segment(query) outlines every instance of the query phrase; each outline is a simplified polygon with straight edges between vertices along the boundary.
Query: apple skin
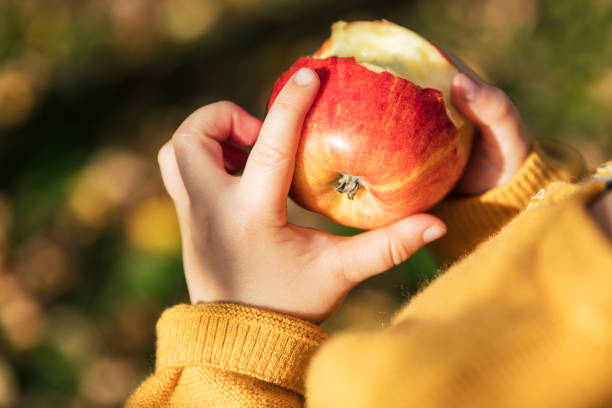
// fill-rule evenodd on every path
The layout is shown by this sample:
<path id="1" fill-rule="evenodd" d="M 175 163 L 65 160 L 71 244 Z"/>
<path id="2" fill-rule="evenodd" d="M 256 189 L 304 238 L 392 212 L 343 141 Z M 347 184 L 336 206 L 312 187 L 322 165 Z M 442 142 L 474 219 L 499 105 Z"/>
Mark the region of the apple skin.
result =
<path id="1" fill-rule="evenodd" d="M 290 194 L 293 200 L 305 208 L 320 213 L 341 224 L 355 228 L 370 229 L 387 225 L 413 214 L 429 209 L 443 198 L 458 180 L 465 166 L 470 146 L 462 146 L 457 129 L 446 113 L 442 92 L 434 89 L 422 88 L 407 80 L 386 72 L 375 72 L 357 63 L 353 57 L 332 57 L 321 59 L 310 57 L 302 57 L 276 81 L 271 96 L 269 106 L 292 75 L 303 66 L 313 69 L 320 78 L 320 90 L 304 122 L 302 135 L 296 156 L 296 163 Z M 339 178 L 344 174 L 357 175 L 363 185 L 352 199 L 336 190 Z"/>

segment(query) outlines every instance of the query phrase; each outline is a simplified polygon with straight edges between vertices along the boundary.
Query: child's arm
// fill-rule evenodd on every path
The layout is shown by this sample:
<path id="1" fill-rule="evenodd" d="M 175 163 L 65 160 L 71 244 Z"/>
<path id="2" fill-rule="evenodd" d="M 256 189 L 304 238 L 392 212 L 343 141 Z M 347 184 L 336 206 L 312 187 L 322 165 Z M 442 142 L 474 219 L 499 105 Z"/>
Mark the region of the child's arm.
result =
<path id="1" fill-rule="evenodd" d="M 609 362 L 612 349 L 612 242 L 600 230 L 588 210 L 589 203 L 601 196 L 605 184 L 600 181 L 590 181 L 577 185 L 559 182 L 549 184 L 544 193 L 495 236 L 439 277 L 413 298 L 395 317 L 390 326 L 376 330 L 345 333 L 335 336 L 320 349 L 312 360 L 307 379 L 309 406 L 313 408 L 350 406 L 371 407 L 386 406 L 447 407 L 609 407 L 612 401 L 612 367 Z"/>
<path id="2" fill-rule="evenodd" d="M 304 371 L 309 357 L 326 337 L 325 332 L 312 323 L 324 321 L 354 285 L 405 260 L 426 243 L 443 235 L 445 225 L 433 215 L 417 214 L 389 226 L 352 237 L 340 237 L 287 223 L 286 200 L 292 178 L 295 155 L 304 118 L 318 91 L 319 81 L 313 70 L 302 70 L 286 85 L 271 108 L 263 124 L 234 104 L 223 102 L 207 106 L 190 115 L 160 152 L 159 159 L 165 185 L 175 204 L 181 228 L 185 274 L 193 306 L 182 306 L 166 311 L 158 323 L 157 371 L 133 396 L 127 406 L 252 406 L 300 406 L 302 401 Z M 242 177 L 230 176 L 224 169 L 224 158 L 227 167 L 238 168 L 246 162 Z M 244 146 L 255 144 L 248 158 L 228 142 Z"/>
<path id="3" fill-rule="evenodd" d="M 312 71 L 304 71 L 301 78 L 311 81 L 290 81 L 278 98 L 263 124 L 235 105 L 225 102 L 206 106 L 189 117 L 160 152 L 159 158 L 165 185 L 175 203 L 181 227 L 185 273 L 193 306 L 180 306 L 165 312 L 159 322 L 156 372 L 135 393 L 127 406 L 157 406 L 168 404 L 187 406 L 265 406 L 273 403 L 279 406 L 300 406 L 303 402 L 303 376 L 310 358 L 328 335 L 311 322 L 319 323 L 332 312 L 355 284 L 404 260 L 426 243 L 444 233 L 445 225 L 433 215 L 417 214 L 388 227 L 349 238 L 335 236 L 286 223 L 286 203 L 302 121 L 318 91 L 318 79 Z M 502 149 L 476 149 L 459 188 L 466 192 L 474 192 L 503 183 L 521 167 L 528 150 L 518 115 L 512 110 L 501 109 L 509 103 L 504 94 L 486 87 L 487 92 L 456 102 L 464 113 L 470 108 L 479 120 L 496 132 L 482 133 L 507 146 Z M 247 163 L 242 177 L 229 176 L 223 168 L 239 169 Z M 249 156 L 231 144 L 247 146 L 256 143 Z M 453 98 L 467 94 L 467 90 L 456 85 Z M 484 109 L 498 105 L 498 110 Z M 501 120 L 504 126 L 495 126 Z"/>

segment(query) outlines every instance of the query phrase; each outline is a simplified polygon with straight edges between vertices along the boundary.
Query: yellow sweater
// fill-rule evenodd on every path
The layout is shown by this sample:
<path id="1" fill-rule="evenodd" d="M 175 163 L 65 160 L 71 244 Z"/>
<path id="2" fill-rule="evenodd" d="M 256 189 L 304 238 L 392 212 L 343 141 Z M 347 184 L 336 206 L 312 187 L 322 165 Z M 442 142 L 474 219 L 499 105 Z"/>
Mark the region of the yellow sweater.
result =
<path id="1" fill-rule="evenodd" d="M 401 309 L 388 327 L 371 331 L 350 332 L 330 338 L 322 328 L 302 320 L 254 308 L 230 304 L 178 305 L 164 312 L 157 325 L 158 336 L 156 370 L 131 396 L 127 407 L 299 407 L 321 408 L 356 407 L 587 407 L 612 404 L 612 246 L 585 211 L 586 204 L 604 190 L 605 184 L 594 179 L 578 186 L 554 180 L 570 181 L 581 173 L 581 161 L 564 148 L 548 146 L 531 154 L 515 178 L 507 185 L 470 199 L 448 199 L 435 210 L 448 224 L 448 235 L 431 248 L 437 256 L 453 266 Z"/>

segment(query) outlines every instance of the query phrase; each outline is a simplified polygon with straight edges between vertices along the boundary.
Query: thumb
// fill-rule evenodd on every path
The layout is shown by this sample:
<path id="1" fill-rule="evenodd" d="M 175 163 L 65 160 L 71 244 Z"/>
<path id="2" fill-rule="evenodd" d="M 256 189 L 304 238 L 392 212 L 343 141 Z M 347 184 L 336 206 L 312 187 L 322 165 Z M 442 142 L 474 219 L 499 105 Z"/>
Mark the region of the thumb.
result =
<path id="1" fill-rule="evenodd" d="M 372 276 L 385 271 L 405 261 L 423 246 L 432 241 L 439 238 L 446 233 L 446 226 L 440 219 L 428 214 L 417 214 L 404 219 L 386 227 L 362 233 L 353 237 L 338 237 L 340 241 L 336 247 L 340 253 L 339 256 L 342 261 L 345 278 L 352 286 Z"/>

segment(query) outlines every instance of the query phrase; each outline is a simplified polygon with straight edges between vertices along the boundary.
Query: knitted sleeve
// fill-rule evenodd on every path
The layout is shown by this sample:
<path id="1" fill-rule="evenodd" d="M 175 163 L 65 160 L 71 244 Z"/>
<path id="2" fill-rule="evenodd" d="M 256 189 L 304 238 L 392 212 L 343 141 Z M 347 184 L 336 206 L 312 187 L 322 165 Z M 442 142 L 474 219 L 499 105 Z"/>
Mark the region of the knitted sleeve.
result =
<path id="1" fill-rule="evenodd" d="M 542 141 L 534 144 L 533 150 L 515 176 L 507 184 L 490 190 L 480 195 L 466 198 L 447 198 L 430 211 L 447 223 L 447 234 L 441 239 L 429 245 L 429 249 L 442 265 L 448 265 L 472 251 L 480 244 L 500 230 L 503 226 L 525 208 L 533 196 L 552 181 L 564 181 L 575 182 L 586 174 L 586 168 L 579 153 L 566 145 L 550 141 Z"/>
<path id="2" fill-rule="evenodd" d="M 141 384 L 126 404 L 127 408 L 146 407 L 242 407 L 302 407 L 304 399 L 304 373 L 311 356 L 327 337 L 327 333 L 316 325 L 291 317 L 254 308 L 232 304 L 201 304 L 195 306 L 179 305 L 165 311 L 157 324 L 157 351 L 155 372 Z"/>
<path id="3" fill-rule="evenodd" d="M 586 204 L 603 191 L 603 181 L 576 186 L 561 182 L 548 184 L 544 197 L 514 219 L 495 236 L 441 275 L 403 307 L 388 326 L 372 330 L 357 330 L 340 333 L 324 344 L 312 359 L 306 381 L 308 408 L 365 407 L 415 407 L 424 408 L 457 407 L 483 408 L 498 407 L 530 407 L 580 408 L 612 406 L 612 296 L 612 244 L 593 221 Z"/>

